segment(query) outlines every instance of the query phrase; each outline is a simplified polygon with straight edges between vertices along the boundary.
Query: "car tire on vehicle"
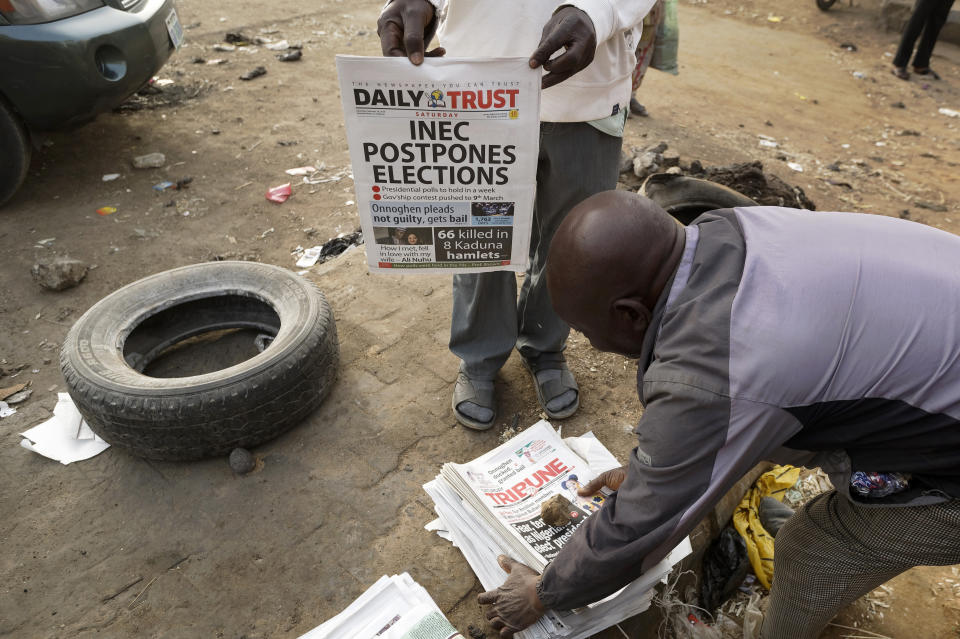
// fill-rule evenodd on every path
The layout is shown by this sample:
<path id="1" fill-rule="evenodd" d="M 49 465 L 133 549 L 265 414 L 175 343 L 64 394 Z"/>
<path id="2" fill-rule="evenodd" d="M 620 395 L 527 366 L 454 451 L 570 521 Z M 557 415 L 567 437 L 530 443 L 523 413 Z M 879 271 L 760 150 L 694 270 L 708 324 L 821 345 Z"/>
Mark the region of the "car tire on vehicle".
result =
<path id="1" fill-rule="evenodd" d="M 21 119 L 14 111 L 2 96 L 0 96 L 0 206 L 10 199 L 19 188 L 26 177 L 30 162 L 31 156 L 30 136 Z"/>
<path id="2" fill-rule="evenodd" d="M 60 364 L 69 393 L 91 428 L 107 442 L 140 457 L 159 460 L 191 460 L 226 454 L 236 447 L 250 448 L 273 438 L 297 424 L 321 404 L 335 381 L 339 350 L 333 312 L 320 291 L 308 280 L 280 267 L 248 262 L 214 262 L 182 267 L 150 276 L 119 289 L 94 305 L 71 327 L 61 351 Z M 186 377 L 162 378 L 145 375 L 142 371 L 164 351 L 190 337 L 228 328 L 248 328 L 276 335 L 264 351 L 238 364 L 217 371 Z"/>

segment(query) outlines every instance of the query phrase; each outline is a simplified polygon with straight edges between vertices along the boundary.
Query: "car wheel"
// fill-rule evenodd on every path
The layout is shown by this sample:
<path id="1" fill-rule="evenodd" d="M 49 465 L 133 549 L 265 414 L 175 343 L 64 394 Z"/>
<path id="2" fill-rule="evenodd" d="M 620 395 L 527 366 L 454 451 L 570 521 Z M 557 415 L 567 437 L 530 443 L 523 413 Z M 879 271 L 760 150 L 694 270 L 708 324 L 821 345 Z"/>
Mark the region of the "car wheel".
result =
<path id="1" fill-rule="evenodd" d="M 321 404 L 335 381 L 339 350 L 333 314 L 322 293 L 308 280 L 276 266 L 246 262 L 214 262 L 179 268 L 150 276 L 121 288 L 91 307 L 71 328 L 61 350 L 60 364 L 69 393 L 91 428 L 107 442 L 140 457 L 161 460 L 190 460 L 226 454 L 236 447 L 252 448 L 293 427 Z M 188 338 L 228 328 L 250 328 L 275 336 L 261 353 L 225 369 L 186 377 L 158 378 L 143 373 L 152 360 Z"/>
<path id="2" fill-rule="evenodd" d="M 4 204 L 18 189 L 25 179 L 30 162 L 31 154 L 30 137 L 21 119 L 4 99 L 0 96 L 0 207 Z"/>

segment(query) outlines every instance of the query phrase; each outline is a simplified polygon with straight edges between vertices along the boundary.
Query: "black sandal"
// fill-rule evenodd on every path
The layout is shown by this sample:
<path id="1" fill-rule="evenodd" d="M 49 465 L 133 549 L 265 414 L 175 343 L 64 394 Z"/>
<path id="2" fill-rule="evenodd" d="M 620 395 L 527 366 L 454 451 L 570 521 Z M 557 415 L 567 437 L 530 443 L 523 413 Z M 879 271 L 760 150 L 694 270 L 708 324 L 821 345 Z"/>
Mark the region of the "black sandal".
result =
<path id="1" fill-rule="evenodd" d="M 914 67 L 914 73 L 924 76 L 929 75 L 935 80 L 940 80 L 941 78 L 932 68 L 928 67 L 920 69 L 921 68 Z"/>
<path id="2" fill-rule="evenodd" d="M 894 67 L 891 71 L 891 73 L 901 80 L 909 80 L 910 74 L 905 67 Z"/>

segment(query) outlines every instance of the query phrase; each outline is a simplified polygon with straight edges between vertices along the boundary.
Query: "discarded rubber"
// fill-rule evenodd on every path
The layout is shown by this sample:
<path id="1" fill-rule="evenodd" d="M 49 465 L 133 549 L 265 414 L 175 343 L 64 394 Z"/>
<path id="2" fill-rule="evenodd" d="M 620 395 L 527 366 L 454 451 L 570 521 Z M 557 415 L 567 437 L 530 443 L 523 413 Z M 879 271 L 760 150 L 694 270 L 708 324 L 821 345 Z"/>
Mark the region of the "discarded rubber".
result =
<path id="1" fill-rule="evenodd" d="M 683 224 L 688 224 L 701 214 L 708 211 L 739 206 L 757 206 L 757 202 L 730 188 L 707 180 L 664 173 L 657 173 L 647 177 L 640 190 L 640 194 L 651 199 Z"/>
<path id="2" fill-rule="evenodd" d="M 339 349 L 333 314 L 321 292 L 308 280 L 279 267 L 251 262 L 214 262 L 178 268 L 150 276 L 119 289 L 90 308 L 70 329 L 61 352 L 61 367 L 69 393 L 93 430 L 110 444 L 141 457 L 162 460 L 190 460 L 227 454 L 237 447 L 252 448 L 290 429 L 317 408 L 329 393 L 336 377 Z M 255 329 L 276 336 L 264 351 L 236 365 L 206 374 L 175 378 L 154 378 L 141 372 L 166 349 L 190 337 L 217 330 L 239 327 Z"/>

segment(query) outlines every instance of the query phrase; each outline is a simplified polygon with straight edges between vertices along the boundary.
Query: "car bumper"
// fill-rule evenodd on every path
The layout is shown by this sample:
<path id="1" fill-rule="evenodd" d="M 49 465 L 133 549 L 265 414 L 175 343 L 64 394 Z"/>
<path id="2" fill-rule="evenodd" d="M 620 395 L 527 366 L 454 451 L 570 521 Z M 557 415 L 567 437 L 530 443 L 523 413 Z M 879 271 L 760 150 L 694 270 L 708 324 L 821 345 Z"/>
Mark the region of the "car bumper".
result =
<path id="1" fill-rule="evenodd" d="M 143 0 L 127 11 L 105 6 L 73 17 L 36 25 L 14 25 L 0 27 L 0 55 L 4 68 L 0 78 L 0 90 L 13 105 L 31 128 L 41 130 L 70 127 L 93 119 L 97 114 L 114 108 L 146 83 L 165 63 L 174 49 L 165 22 L 174 5 L 173 0 Z"/>

